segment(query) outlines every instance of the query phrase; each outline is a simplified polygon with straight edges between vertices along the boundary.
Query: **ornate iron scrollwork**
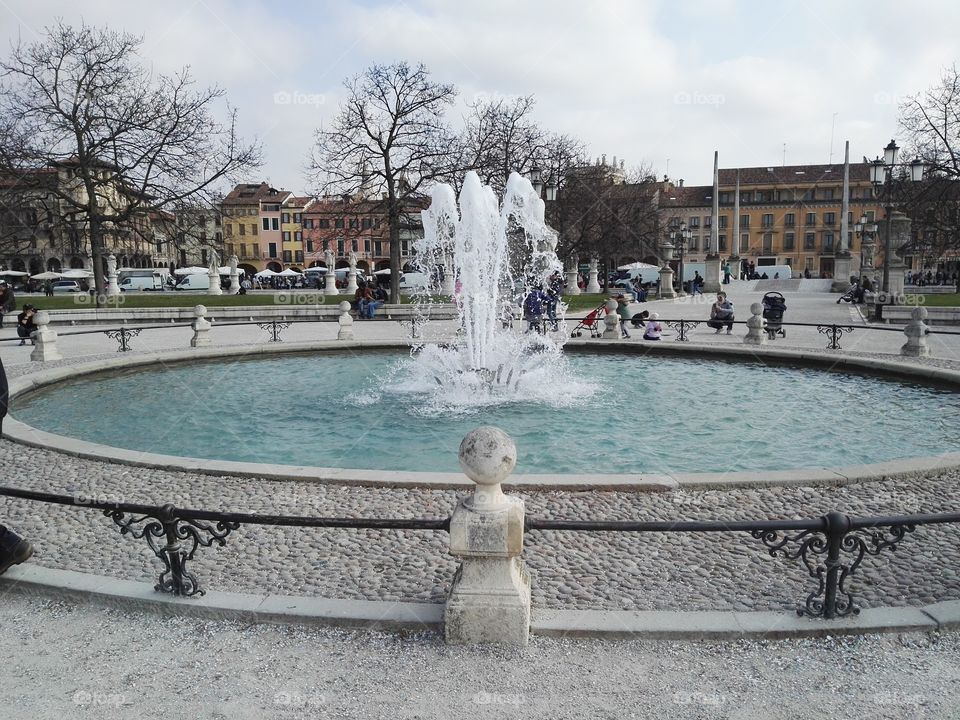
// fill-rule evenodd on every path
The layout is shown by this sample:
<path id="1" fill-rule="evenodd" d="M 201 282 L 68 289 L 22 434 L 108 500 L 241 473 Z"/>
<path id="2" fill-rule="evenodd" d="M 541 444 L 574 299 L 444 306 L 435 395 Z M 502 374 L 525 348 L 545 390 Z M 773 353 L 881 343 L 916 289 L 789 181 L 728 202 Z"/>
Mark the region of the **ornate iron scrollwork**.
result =
<path id="1" fill-rule="evenodd" d="M 273 320 L 273 321 L 262 323 L 257 323 L 260 328 L 270 333 L 270 342 L 282 342 L 280 335 L 282 331 L 289 327 L 291 323 Z"/>
<path id="2" fill-rule="evenodd" d="M 829 340 L 826 346 L 827 349 L 837 350 L 841 349 L 840 340 L 844 333 L 850 333 L 854 331 L 853 326 L 844 326 L 833 324 L 829 325 L 818 325 L 818 333 L 829 335 Z"/>
<path id="3" fill-rule="evenodd" d="M 677 341 L 687 341 L 690 339 L 687 336 L 688 331 L 696 328 L 700 323 L 700 321 L 682 320 L 677 321 L 668 321 L 666 325 L 677 331 Z"/>
<path id="4" fill-rule="evenodd" d="M 140 335 L 141 329 L 137 328 L 128 328 L 122 327 L 117 330 L 108 330 L 104 331 L 107 336 L 118 341 L 119 345 L 118 352 L 125 352 L 130 350 L 129 343 L 130 338 Z"/>
<path id="5" fill-rule="evenodd" d="M 797 608 L 797 614 L 828 619 L 858 614 L 861 610 L 856 604 L 853 594 L 846 588 L 846 582 L 856 571 L 865 555 L 877 555 L 885 549 L 894 550 L 907 533 L 914 531 L 915 525 L 897 524 L 884 528 L 864 528 L 850 529 L 850 519 L 839 513 L 829 513 L 824 519 L 826 530 L 805 530 L 792 535 L 776 530 L 753 530 L 750 535 L 766 544 L 772 557 L 780 556 L 790 560 L 801 559 L 811 578 L 817 581 L 817 587 L 809 593 L 803 605 Z M 851 556 L 845 563 L 841 553 Z"/>
<path id="6" fill-rule="evenodd" d="M 192 560 L 199 546 L 209 547 L 214 543 L 224 547 L 228 535 L 239 527 L 239 523 L 220 521 L 214 524 L 197 520 L 177 518 L 175 507 L 168 504 L 160 508 L 156 516 L 146 515 L 128 515 L 122 511 L 114 509 L 103 510 L 105 516 L 110 517 L 120 529 L 122 535 L 128 534 L 137 539 L 146 539 L 149 546 L 164 565 L 164 569 L 160 574 L 154 590 L 186 597 L 205 594 L 196 577 L 187 570 L 186 562 Z"/>

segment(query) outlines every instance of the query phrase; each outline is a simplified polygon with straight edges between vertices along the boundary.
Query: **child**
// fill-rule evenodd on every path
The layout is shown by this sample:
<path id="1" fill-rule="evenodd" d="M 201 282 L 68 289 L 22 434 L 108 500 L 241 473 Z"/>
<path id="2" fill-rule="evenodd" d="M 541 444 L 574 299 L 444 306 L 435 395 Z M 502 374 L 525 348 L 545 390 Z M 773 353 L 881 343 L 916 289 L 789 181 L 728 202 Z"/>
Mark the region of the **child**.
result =
<path id="1" fill-rule="evenodd" d="M 620 318 L 620 323 L 621 337 L 628 339 L 630 338 L 627 328 L 627 324 L 631 320 L 632 316 L 625 298 L 622 295 L 617 298 L 618 303 L 617 312 Z"/>
<path id="2" fill-rule="evenodd" d="M 657 322 L 658 318 L 658 313 L 651 313 L 643 337 L 646 340 L 654 340 L 659 341 L 661 338 L 662 328 L 659 322 Z"/>

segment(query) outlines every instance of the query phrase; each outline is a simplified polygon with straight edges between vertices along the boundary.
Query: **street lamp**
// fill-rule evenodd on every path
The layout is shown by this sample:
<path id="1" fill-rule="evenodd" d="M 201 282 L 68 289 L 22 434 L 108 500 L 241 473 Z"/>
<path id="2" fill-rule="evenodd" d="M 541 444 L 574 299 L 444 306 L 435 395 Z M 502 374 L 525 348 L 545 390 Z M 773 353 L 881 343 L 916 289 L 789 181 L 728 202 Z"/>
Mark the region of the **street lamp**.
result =
<path id="1" fill-rule="evenodd" d="M 870 222 L 867 214 L 862 214 L 859 220 L 854 226 L 854 230 L 860 238 L 860 261 L 859 286 L 862 291 L 865 287 L 865 270 L 866 264 L 865 251 L 867 243 L 867 239 L 870 238 L 871 251 L 869 256 L 871 268 L 873 263 L 872 238 L 875 237 L 877 230 L 877 224 Z"/>
<path id="2" fill-rule="evenodd" d="M 527 173 L 527 178 L 532 185 L 537 197 L 541 197 L 542 195 L 544 185 L 543 184 L 542 170 L 539 167 L 535 166 Z"/>
<path id="3" fill-rule="evenodd" d="M 870 175 L 872 183 L 880 190 L 886 216 L 886 226 L 885 230 L 882 287 L 885 305 L 889 297 L 889 274 L 892 216 L 894 205 L 894 170 L 898 166 L 899 148 L 892 139 L 884 149 L 882 159 L 878 157 L 870 163 Z M 904 179 L 914 182 L 922 180 L 927 164 L 918 157 L 908 164 L 909 172 L 903 174 Z"/>
<path id="4" fill-rule="evenodd" d="M 681 222 L 679 228 L 675 233 L 674 241 L 678 254 L 678 263 L 679 287 L 678 296 L 684 296 L 684 255 L 691 237 L 692 233 L 687 227 L 685 222 Z"/>

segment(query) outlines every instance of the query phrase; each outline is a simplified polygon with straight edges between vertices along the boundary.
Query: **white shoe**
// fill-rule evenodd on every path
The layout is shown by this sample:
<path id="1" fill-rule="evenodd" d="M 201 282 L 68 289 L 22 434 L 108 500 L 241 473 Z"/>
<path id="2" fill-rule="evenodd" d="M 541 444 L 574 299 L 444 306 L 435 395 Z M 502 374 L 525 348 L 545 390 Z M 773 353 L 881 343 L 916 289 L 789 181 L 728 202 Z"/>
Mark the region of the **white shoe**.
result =
<path id="1" fill-rule="evenodd" d="M 720 334 L 721 330 L 719 327 L 717 330 L 716 328 L 715 334 Z"/>
<path id="2" fill-rule="evenodd" d="M 730 335 L 731 333 L 732 335 L 732 328 L 728 328 L 726 334 Z"/>

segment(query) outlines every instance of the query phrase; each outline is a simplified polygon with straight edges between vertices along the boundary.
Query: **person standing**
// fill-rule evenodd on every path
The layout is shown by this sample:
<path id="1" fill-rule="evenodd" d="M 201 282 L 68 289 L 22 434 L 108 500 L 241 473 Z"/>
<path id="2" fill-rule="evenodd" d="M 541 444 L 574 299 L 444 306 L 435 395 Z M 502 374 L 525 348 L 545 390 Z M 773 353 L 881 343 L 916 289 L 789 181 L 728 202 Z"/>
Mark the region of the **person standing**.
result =
<path id="1" fill-rule="evenodd" d="M 621 337 L 628 339 L 630 338 L 627 328 L 632 316 L 627 301 L 623 296 L 618 296 L 618 306 L 617 311 L 620 318 L 620 323 Z"/>
<path id="2" fill-rule="evenodd" d="M 723 284 L 730 284 L 731 278 L 731 269 L 729 261 L 724 264 L 723 271 L 724 275 Z"/>
<path id="3" fill-rule="evenodd" d="M 34 551 L 32 544 L 0 523 L 0 576 L 13 565 L 23 563 L 31 557 Z M 9 396 L 8 383 L 4 367 L 0 360 L 0 432 L 2 432 L 2 424 L 8 410 Z"/>

